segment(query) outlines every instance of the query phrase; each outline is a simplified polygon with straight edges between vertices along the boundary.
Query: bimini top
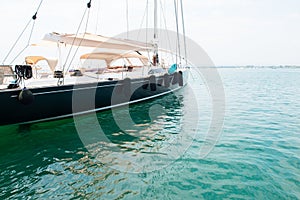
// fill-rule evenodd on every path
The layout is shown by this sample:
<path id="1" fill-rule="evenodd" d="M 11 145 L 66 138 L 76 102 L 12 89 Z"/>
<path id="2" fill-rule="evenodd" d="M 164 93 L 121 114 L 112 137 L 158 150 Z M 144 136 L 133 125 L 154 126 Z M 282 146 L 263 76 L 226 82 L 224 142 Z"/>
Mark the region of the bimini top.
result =
<path id="1" fill-rule="evenodd" d="M 109 49 L 133 50 L 144 50 L 153 48 L 151 44 L 144 43 L 136 41 L 124 39 L 114 38 L 97 35 L 89 33 L 84 33 L 76 35 L 74 34 L 61 34 L 53 32 L 54 33 L 49 33 L 44 36 L 43 40 L 58 43 L 69 45 L 81 46 L 86 47 L 102 48 Z"/>
<path id="2" fill-rule="evenodd" d="M 149 59 L 145 56 L 141 55 L 137 53 L 136 54 L 132 53 L 120 53 L 102 52 L 94 52 L 92 53 L 85 54 L 81 56 L 80 55 L 80 59 L 94 59 L 105 60 L 106 64 L 107 62 L 108 67 L 112 61 L 122 58 L 128 59 L 131 58 L 137 58 L 141 60 L 143 64 L 146 64 L 148 60 Z"/>
<path id="3" fill-rule="evenodd" d="M 58 60 L 56 59 L 49 59 L 42 56 L 27 56 L 25 59 L 26 64 L 32 65 L 36 65 L 39 61 L 45 60 L 48 64 L 51 70 L 54 71 L 55 68 L 58 62 Z"/>

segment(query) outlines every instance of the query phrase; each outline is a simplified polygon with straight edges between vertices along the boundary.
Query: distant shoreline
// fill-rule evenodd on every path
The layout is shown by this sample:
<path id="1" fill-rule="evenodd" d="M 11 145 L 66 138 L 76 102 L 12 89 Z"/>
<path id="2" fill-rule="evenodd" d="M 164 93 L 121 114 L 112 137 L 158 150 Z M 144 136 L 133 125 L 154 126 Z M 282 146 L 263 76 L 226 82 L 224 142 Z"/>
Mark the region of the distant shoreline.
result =
<path id="1" fill-rule="evenodd" d="M 221 68 L 225 68 L 223 69 L 230 68 L 238 68 L 253 69 L 251 68 L 258 69 L 267 69 L 265 68 L 272 69 L 300 69 L 300 66 L 289 65 L 285 65 L 271 66 L 259 66 L 251 65 L 247 65 L 245 66 L 214 66 L 212 67 Z M 205 68 L 212 68 L 210 67 L 202 67 Z"/>

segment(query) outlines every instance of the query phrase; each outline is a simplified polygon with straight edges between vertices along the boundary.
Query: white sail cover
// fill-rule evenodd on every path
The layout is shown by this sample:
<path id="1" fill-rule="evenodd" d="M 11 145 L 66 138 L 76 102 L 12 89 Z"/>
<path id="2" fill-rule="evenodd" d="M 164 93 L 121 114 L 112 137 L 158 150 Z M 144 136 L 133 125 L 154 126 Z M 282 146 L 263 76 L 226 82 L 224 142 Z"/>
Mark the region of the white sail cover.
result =
<path id="1" fill-rule="evenodd" d="M 44 36 L 43 41 L 47 41 L 69 45 L 81 46 L 86 47 L 102 48 L 109 49 L 131 50 L 139 51 L 137 50 L 143 50 L 150 49 L 153 47 L 152 46 L 146 43 L 139 42 L 131 40 L 115 38 L 107 37 L 99 35 L 97 35 L 89 33 L 84 33 L 76 35 L 74 34 L 61 34 L 53 32 L 54 33 L 49 33 Z"/>

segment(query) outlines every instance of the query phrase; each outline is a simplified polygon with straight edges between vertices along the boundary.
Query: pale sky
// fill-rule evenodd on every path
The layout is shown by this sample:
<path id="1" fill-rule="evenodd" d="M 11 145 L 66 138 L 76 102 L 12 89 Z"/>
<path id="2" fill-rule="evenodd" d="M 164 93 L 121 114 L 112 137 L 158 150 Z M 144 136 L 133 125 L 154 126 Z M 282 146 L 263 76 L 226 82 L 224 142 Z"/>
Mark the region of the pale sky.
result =
<path id="1" fill-rule="evenodd" d="M 300 0 L 254 0 L 183 0 L 184 6 L 185 24 L 187 36 L 199 44 L 207 53 L 216 65 L 300 65 Z M 36 43 L 42 38 L 44 34 L 49 32 L 70 33 L 75 33 L 86 6 L 87 1 L 81 0 L 53 0 L 49 1 L 45 0 L 40 9 L 31 41 Z M 1 32 L 0 45 L 0 62 L 2 62 L 7 53 L 35 11 L 38 6 L 40 1 L 36 0 L 29 0 L 23 1 L 11 0 L 1 2 L 0 13 Z M 88 29 L 88 32 L 109 36 L 113 36 L 126 31 L 126 0 L 94 0 L 92 3 L 91 18 Z M 129 29 L 136 29 L 140 28 L 146 5 L 146 0 L 128 0 L 129 4 Z M 175 30 L 174 19 L 173 0 L 160 0 L 162 6 L 166 12 L 166 17 L 167 25 L 170 30 Z M 23 41 L 19 44 L 25 46 L 29 36 L 30 28 Z M 153 2 L 149 0 L 150 8 Z M 163 18 L 159 21 L 162 25 Z M 152 27 L 152 21 L 148 22 Z M 145 21 L 142 26 L 145 27 Z"/>

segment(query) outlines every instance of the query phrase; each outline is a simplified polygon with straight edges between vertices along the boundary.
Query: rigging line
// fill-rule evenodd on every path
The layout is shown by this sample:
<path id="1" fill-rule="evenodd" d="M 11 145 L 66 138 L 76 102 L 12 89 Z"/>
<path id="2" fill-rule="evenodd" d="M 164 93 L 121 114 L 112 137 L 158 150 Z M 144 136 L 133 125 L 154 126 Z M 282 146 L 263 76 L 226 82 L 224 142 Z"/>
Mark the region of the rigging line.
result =
<path id="1" fill-rule="evenodd" d="M 165 28 L 167 36 L 169 48 L 171 49 L 171 43 L 169 35 L 169 32 L 167 26 L 166 17 L 164 11 L 163 4 L 162 6 L 162 1 L 160 1 L 161 9 L 164 21 Z M 172 56 L 172 60 L 175 60 L 173 58 L 173 54 L 171 54 Z"/>
<path id="2" fill-rule="evenodd" d="M 39 10 L 43 2 L 43 0 L 41 0 L 36 12 L 36 15 Z"/>
<path id="3" fill-rule="evenodd" d="M 34 20 L 32 27 L 28 40 L 27 45 L 28 47 L 30 44 L 30 43 L 32 36 L 35 25 L 35 21 Z"/>
<path id="4" fill-rule="evenodd" d="M 147 50 L 148 60 L 150 60 L 150 68 L 151 66 L 151 60 L 149 51 L 148 46 L 148 30 L 149 16 L 149 0 L 147 0 L 147 5 L 146 20 L 146 39 L 145 37 L 146 42 L 146 46 Z"/>
<path id="5" fill-rule="evenodd" d="M 126 15 L 127 29 L 127 39 L 129 38 L 129 34 L 128 36 L 129 32 L 129 13 L 128 0 L 126 0 Z"/>
<path id="6" fill-rule="evenodd" d="M 175 0 L 174 1 L 175 12 L 176 24 L 177 37 L 178 49 L 179 61 L 181 61 L 181 57 L 180 53 L 181 55 L 180 49 L 180 45 L 179 32 L 178 17 L 178 0 L 177 1 Z M 176 65 L 177 63 L 177 56 L 176 57 Z M 177 49 L 177 47 L 175 48 Z M 177 55 L 177 51 L 176 52 Z"/>
<path id="7" fill-rule="evenodd" d="M 83 36 L 80 41 L 79 44 L 76 49 L 71 60 L 67 69 L 65 73 L 67 72 L 72 64 L 77 53 L 86 34 L 86 33 L 88 26 L 89 19 L 90 13 L 90 8 L 88 11 L 87 22 L 86 20 L 85 30 Z"/>
<path id="8" fill-rule="evenodd" d="M 68 53 L 64 64 L 63 65 L 63 73 L 65 68 L 67 62 L 68 62 L 71 52 L 75 43 L 75 39 L 76 40 L 81 26 L 85 16 L 88 8 L 86 8 L 83 15 L 78 27 L 74 38 L 73 39 L 70 49 Z"/>
<path id="9" fill-rule="evenodd" d="M 30 43 L 33 32 L 35 26 L 35 22 L 34 20 L 33 24 L 30 34 L 27 45 L 17 54 L 11 62 L 10 64 L 11 66 L 13 62 L 28 48 L 29 45 L 30 47 Z"/>
<path id="10" fill-rule="evenodd" d="M 147 2 L 143 16 L 141 22 L 137 37 L 137 41 L 139 38 L 140 34 L 143 24 L 145 17 L 147 13 L 148 7 L 148 0 Z"/>
<path id="11" fill-rule="evenodd" d="M 6 60 L 13 50 L 24 33 L 27 28 L 31 22 L 32 19 L 31 18 L 19 36 L 13 45 L 10 49 L 8 53 L 2 62 L 4 64 Z"/>
<path id="12" fill-rule="evenodd" d="M 186 65 L 188 65 L 187 56 L 187 49 L 186 38 L 185 25 L 184 21 L 185 23 L 184 16 L 183 5 L 182 0 L 180 0 L 181 8 L 182 25 L 183 32 L 184 44 L 184 50 Z"/>
<path id="13" fill-rule="evenodd" d="M 99 19 L 100 7 L 100 0 L 97 2 L 99 2 L 98 5 L 97 15 L 96 22 L 96 27 L 95 34 L 97 34 L 98 30 Z"/>
<path id="14" fill-rule="evenodd" d="M 72 42 L 72 44 L 70 50 L 69 50 L 67 58 L 63 66 L 63 71 L 64 75 L 65 75 L 71 65 L 78 50 L 80 45 L 81 45 L 83 39 L 84 39 L 86 32 L 86 29 L 85 31 L 83 37 L 82 37 L 78 46 L 72 58 L 66 71 L 65 72 L 65 67 L 70 55 L 76 39 L 77 39 L 78 34 L 83 21 L 86 14 L 86 11 L 89 10 L 88 15 L 89 18 L 90 9 L 91 5 L 91 1 L 93 0 L 89 0 L 89 3 L 88 1 L 87 6 L 85 10 L 79 25 L 75 36 Z M 63 76 L 62 84 L 64 84 L 64 82 L 65 76 Z M 86 28 L 87 30 L 87 22 L 86 24 Z M 60 81 L 60 77 L 59 80 L 57 81 Z M 88 18 L 87 19 L 88 21 Z"/>
<path id="15" fill-rule="evenodd" d="M 38 7 L 37 8 L 35 13 L 28 22 L 25 27 L 22 31 L 20 35 L 19 35 L 17 39 L 10 49 L 8 53 L 2 62 L 4 64 L 7 59 L 19 41 L 30 24 L 32 20 L 35 21 L 37 17 L 37 14 L 43 2 L 43 0 L 41 0 Z M 29 37 L 30 40 L 33 30 L 33 28 L 30 35 L 30 39 Z M 27 48 L 25 46 L 25 49 L 23 51 Z M 16 59 L 15 57 L 14 61 Z"/>

